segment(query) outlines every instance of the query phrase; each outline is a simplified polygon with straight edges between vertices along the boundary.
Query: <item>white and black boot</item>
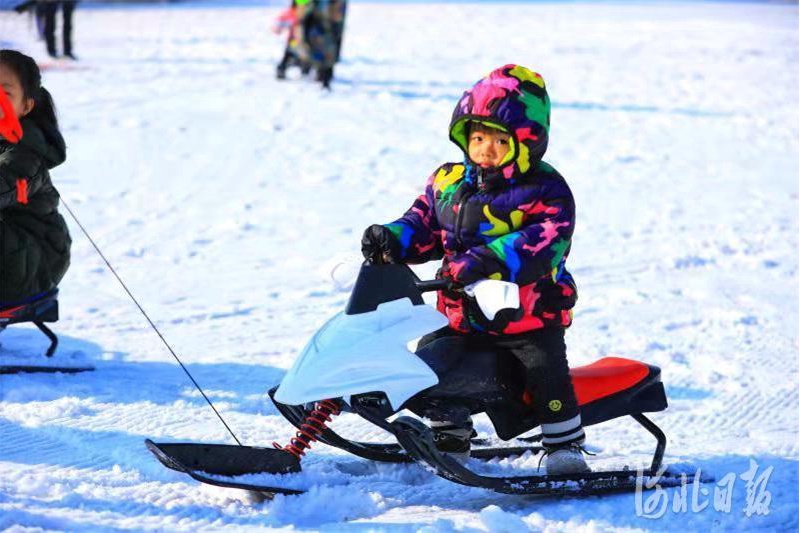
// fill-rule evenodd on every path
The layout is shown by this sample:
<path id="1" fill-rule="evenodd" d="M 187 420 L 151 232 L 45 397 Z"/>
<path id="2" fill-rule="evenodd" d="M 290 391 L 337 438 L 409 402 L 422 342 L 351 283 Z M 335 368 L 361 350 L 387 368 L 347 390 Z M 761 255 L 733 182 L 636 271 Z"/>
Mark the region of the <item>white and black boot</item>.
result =
<path id="1" fill-rule="evenodd" d="M 543 437 L 542 441 L 545 451 L 544 464 L 548 475 L 564 475 L 586 473 L 591 471 L 584 459 L 582 445 L 585 439 L 585 434 L 583 430 L 580 415 L 579 414 L 567 420 L 556 423 L 545 423 L 541 424 Z"/>
<path id="2" fill-rule="evenodd" d="M 583 449 L 578 443 L 571 443 L 566 445 L 550 447 L 546 448 L 544 463 L 547 475 L 566 475 L 587 473 L 591 471 L 586 462 L 583 456 Z"/>

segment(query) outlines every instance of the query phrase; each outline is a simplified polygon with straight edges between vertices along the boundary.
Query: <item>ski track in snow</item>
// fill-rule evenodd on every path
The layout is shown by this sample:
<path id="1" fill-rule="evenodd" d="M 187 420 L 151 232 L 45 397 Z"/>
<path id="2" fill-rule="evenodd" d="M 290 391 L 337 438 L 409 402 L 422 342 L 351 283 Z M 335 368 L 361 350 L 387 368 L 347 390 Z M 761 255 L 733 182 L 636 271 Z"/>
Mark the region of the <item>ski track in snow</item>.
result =
<path id="1" fill-rule="evenodd" d="M 72 219 L 73 264 L 61 287 L 60 356 L 89 359 L 98 369 L 89 375 L 0 375 L 0 530 L 104 530 L 297 529 L 423 531 L 627 530 L 680 528 L 797 530 L 798 482 L 798 7 L 793 5 L 679 3 L 674 5 L 556 4 L 354 4 L 350 8 L 343 54 L 332 94 L 296 78 L 280 84 L 272 76 L 284 42 L 268 31 L 279 8 L 210 5 L 80 9 L 76 15 L 77 68 L 47 68 L 43 81 L 55 96 L 69 150 L 67 163 L 52 173 L 57 187 L 244 444 L 286 443 L 292 432 L 266 397 L 316 328 L 345 304 L 348 294 L 335 289 L 327 276 L 338 260 L 357 260 L 361 229 L 397 217 L 411 202 L 437 164 L 460 157 L 445 135 L 452 107 L 465 88 L 496 66 L 515 61 L 542 72 L 554 103 L 548 159 L 567 177 L 577 200 L 578 222 L 570 263 L 581 293 L 568 343 L 573 367 L 607 354 L 631 357 L 661 366 L 671 408 L 652 417 L 668 435 L 666 462 L 692 473 L 697 466 L 721 480 L 727 473 L 743 474 L 754 459 L 762 472 L 771 466 L 769 515 L 746 517 L 746 482 L 738 478 L 730 511 L 668 512 L 657 521 L 636 516 L 634 494 L 579 500 L 508 496 L 450 484 L 415 466 L 371 464 L 318 444 L 293 484 L 312 488 L 307 494 L 262 501 L 246 492 L 203 486 L 160 465 L 143 446 L 143 439 L 231 442 L 230 437 L 105 267 Z M 633 421 L 618 420 L 587 429 L 596 467 L 648 462 L 654 443 Z M 37 359 L 47 342 L 36 330 L 21 325 L 0 333 L 0 356 Z M 0 13 L 0 42 L 45 59 L 23 16 Z M 353 439 L 382 440 L 381 431 L 346 414 L 332 426 Z M 490 472 L 536 469 L 537 456 L 475 466 Z M 490 430 L 488 418 L 477 417 L 479 432 Z M 433 265 L 417 271 L 432 276 Z"/>

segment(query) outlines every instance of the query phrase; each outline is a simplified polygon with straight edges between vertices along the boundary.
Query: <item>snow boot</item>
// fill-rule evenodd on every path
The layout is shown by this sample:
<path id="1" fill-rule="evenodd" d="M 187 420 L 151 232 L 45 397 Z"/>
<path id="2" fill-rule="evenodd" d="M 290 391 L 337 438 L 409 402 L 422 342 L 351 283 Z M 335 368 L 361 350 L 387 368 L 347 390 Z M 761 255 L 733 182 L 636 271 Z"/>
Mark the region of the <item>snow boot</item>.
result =
<path id="1" fill-rule="evenodd" d="M 446 421 L 431 421 L 430 426 L 434 434 L 434 440 L 437 450 L 452 457 L 461 462 L 466 461 L 470 456 L 471 438 L 476 436 L 471 423 L 467 426 L 457 426 L 450 422 Z"/>
<path id="2" fill-rule="evenodd" d="M 276 77 L 278 80 L 282 80 L 286 79 L 286 74 L 288 69 L 292 62 L 292 57 L 287 50 L 287 52 L 285 52 L 283 57 L 276 67 Z"/>
<path id="3" fill-rule="evenodd" d="M 578 443 L 572 443 L 560 446 L 550 446 L 546 447 L 546 455 L 544 459 L 544 463 L 547 475 L 566 475 L 586 473 L 591 471 L 586 462 L 583 456 L 583 449 Z"/>
<path id="4" fill-rule="evenodd" d="M 333 67 L 323 67 L 318 71 L 317 80 L 321 82 L 324 89 L 330 90 L 330 86 L 333 75 Z"/>

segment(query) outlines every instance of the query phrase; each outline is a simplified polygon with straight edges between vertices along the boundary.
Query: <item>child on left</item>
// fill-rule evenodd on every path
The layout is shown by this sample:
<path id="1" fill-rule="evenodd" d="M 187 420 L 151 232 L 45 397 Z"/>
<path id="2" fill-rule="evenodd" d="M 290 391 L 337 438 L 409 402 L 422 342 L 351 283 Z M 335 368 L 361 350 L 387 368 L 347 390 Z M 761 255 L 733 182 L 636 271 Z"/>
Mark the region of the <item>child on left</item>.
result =
<path id="1" fill-rule="evenodd" d="M 0 98 L 5 100 L 5 111 L 0 119 L 6 121 L 9 110 L 18 118 L 22 133 L 21 139 L 6 139 L 0 136 L 0 305 L 21 302 L 57 286 L 67 271 L 70 261 L 71 240 L 65 220 L 58 211 L 59 195 L 51 180 L 49 171 L 66 160 L 66 146 L 60 131 L 51 94 L 41 85 L 41 73 L 35 61 L 30 57 L 17 51 L 5 49 L 0 51 Z"/>

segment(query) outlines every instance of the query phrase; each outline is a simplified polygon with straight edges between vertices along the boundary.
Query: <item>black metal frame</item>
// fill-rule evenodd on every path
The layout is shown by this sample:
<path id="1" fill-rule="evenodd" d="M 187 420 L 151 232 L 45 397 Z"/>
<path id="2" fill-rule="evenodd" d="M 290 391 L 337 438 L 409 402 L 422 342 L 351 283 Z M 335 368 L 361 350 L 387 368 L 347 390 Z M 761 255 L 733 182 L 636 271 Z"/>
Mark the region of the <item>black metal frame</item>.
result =
<path id="1" fill-rule="evenodd" d="M 16 307 L 21 307 L 19 314 L 2 320 L 0 323 L 0 331 L 9 325 L 20 323 L 31 322 L 50 340 L 50 344 L 46 352 L 46 357 L 53 357 L 58 346 L 58 339 L 56 335 L 49 327 L 45 325 L 45 322 L 55 322 L 59 319 L 58 306 L 58 289 L 55 288 L 38 296 L 31 301 L 20 304 L 6 306 L 6 309 Z"/>
<path id="2" fill-rule="evenodd" d="M 432 468 L 439 476 L 454 482 L 469 486 L 477 486 L 504 493 L 519 494 L 590 494 L 629 489 L 636 483 L 637 474 L 650 479 L 658 477 L 662 485 L 679 484 L 679 476 L 667 473 L 659 473 L 666 447 L 666 436 L 660 428 L 642 413 L 636 413 L 629 415 L 653 436 L 657 442 L 650 466 L 639 470 L 600 471 L 584 474 L 561 476 L 542 475 L 502 477 L 482 476 L 475 473 L 450 457 L 439 452 L 433 443 L 432 432 L 422 421 L 409 417 L 401 417 L 390 423 L 376 410 L 355 403 L 351 407 L 355 414 L 394 435 L 398 443 L 364 443 L 345 439 L 328 428 L 319 436 L 319 441 L 367 459 L 388 462 L 421 462 Z M 471 450 L 471 456 L 480 459 L 489 459 L 522 454 L 526 452 L 538 453 L 544 450 L 540 446 L 522 447 L 479 448 Z M 274 399 L 275 387 L 268 393 L 281 414 L 294 425 L 299 428 L 307 415 L 307 410 L 302 406 L 290 406 L 282 404 Z M 541 438 L 537 435 L 524 440 L 535 441 Z M 578 490 L 573 487 L 574 483 L 578 484 Z"/>
<path id="3" fill-rule="evenodd" d="M 408 454 L 401 445 L 395 442 L 387 443 L 372 443 L 352 441 L 340 436 L 327 426 L 324 431 L 316 438 L 320 442 L 338 448 L 360 457 L 374 461 L 394 463 L 407 463 L 414 462 L 414 458 Z M 539 453 L 545 450 L 540 446 L 518 446 L 514 447 L 492 447 L 472 448 L 471 457 L 483 460 L 488 460 L 522 454 L 528 452 Z M 274 397 L 277 386 L 269 391 L 270 398 L 279 411 L 291 424 L 300 429 L 310 412 L 302 406 L 292 406 L 280 403 Z M 391 434 L 395 434 L 391 427 L 379 414 L 363 407 L 355 407 L 352 411 Z M 524 442 L 537 442 L 541 440 L 541 434 L 517 439 Z M 482 439 L 473 439 L 471 443 L 475 446 L 485 445 L 486 441 Z"/>
<path id="4" fill-rule="evenodd" d="M 654 487 L 653 479 L 661 486 L 678 486 L 685 481 L 685 474 L 669 472 L 658 472 L 665 441 L 663 434 L 652 422 L 645 418 L 634 418 L 656 437 L 659 442 L 652 466 L 653 470 L 632 470 L 600 471 L 567 475 L 537 475 L 498 477 L 480 475 L 467 468 L 457 460 L 438 451 L 435 445 L 432 431 L 420 420 L 409 417 L 401 417 L 391 423 L 394 433 L 405 450 L 418 461 L 433 469 L 436 474 L 450 481 L 468 486 L 484 488 L 507 494 L 551 495 L 589 495 Z"/>
<path id="5" fill-rule="evenodd" d="M 656 438 L 657 443 L 650 469 L 650 475 L 656 476 L 662 463 L 666 445 L 666 436 L 660 428 L 643 414 L 639 413 L 637 414 L 632 414 L 631 417 L 641 425 Z"/>

